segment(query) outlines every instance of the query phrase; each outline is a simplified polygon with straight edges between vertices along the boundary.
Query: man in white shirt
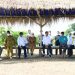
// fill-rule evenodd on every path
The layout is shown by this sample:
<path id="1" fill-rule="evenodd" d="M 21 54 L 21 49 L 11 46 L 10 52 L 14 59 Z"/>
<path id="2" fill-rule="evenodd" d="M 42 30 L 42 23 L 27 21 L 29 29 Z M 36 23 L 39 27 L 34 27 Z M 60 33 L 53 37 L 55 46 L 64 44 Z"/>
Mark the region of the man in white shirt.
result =
<path id="1" fill-rule="evenodd" d="M 19 59 L 21 54 L 21 49 L 24 49 L 24 58 L 28 57 L 27 56 L 26 47 L 27 41 L 23 36 L 23 32 L 20 32 L 19 35 L 20 35 L 17 40 L 18 46 L 18 53 Z"/>
<path id="2" fill-rule="evenodd" d="M 50 31 L 48 31 L 48 35 L 50 36 L 51 42 L 51 47 L 53 45 L 52 43 L 53 39 L 52 36 L 52 32 Z M 53 55 L 52 48 L 50 51 L 52 56 Z"/>
<path id="3" fill-rule="evenodd" d="M 49 35 L 48 36 L 48 31 L 46 31 L 45 34 L 45 36 L 43 36 L 43 57 L 45 54 L 45 48 L 47 48 L 47 56 L 48 54 L 51 58 L 51 49 L 52 51 L 51 44 L 51 39 Z"/>
<path id="4" fill-rule="evenodd" d="M 68 37 L 68 43 L 67 41 L 68 47 L 68 57 L 71 57 L 73 54 L 73 50 L 72 50 L 74 47 L 73 39 L 71 33 L 70 33 Z"/>

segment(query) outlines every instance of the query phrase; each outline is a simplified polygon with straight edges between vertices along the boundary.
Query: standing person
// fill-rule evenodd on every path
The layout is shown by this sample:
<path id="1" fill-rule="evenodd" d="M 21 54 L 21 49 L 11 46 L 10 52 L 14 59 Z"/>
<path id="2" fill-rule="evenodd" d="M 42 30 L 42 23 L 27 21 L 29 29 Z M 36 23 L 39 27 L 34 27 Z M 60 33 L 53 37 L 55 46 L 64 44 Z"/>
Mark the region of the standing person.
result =
<path id="1" fill-rule="evenodd" d="M 40 34 L 42 32 L 42 35 L 38 35 L 38 41 L 39 47 L 42 47 L 43 46 L 43 42 L 42 42 L 44 34 L 43 35 L 43 31 L 41 31 L 40 30 Z M 43 49 L 39 48 L 39 53 L 40 57 L 42 54 L 42 50 Z"/>
<path id="2" fill-rule="evenodd" d="M 48 32 L 51 37 L 51 31 Z"/>
<path id="3" fill-rule="evenodd" d="M 73 44 L 75 47 L 75 32 L 73 35 Z"/>
<path id="4" fill-rule="evenodd" d="M 0 60 L 2 60 L 1 56 L 2 52 L 2 48 L 0 46 Z"/>
<path id="5" fill-rule="evenodd" d="M 53 39 L 52 38 L 51 31 L 49 31 L 48 34 L 50 36 L 51 42 L 51 47 L 53 44 L 52 43 Z M 53 55 L 52 49 L 49 51 L 51 51 L 51 55 Z"/>
<path id="6" fill-rule="evenodd" d="M 31 55 L 33 55 L 33 52 L 36 45 L 36 39 L 34 35 L 34 33 L 32 33 L 31 37 L 30 35 L 28 42 L 29 40 L 29 47 L 31 51 Z"/>
<path id="7" fill-rule="evenodd" d="M 49 35 L 48 36 L 48 31 L 46 31 L 45 34 L 45 36 L 43 36 L 43 56 L 45 56 L 45 48 L 47 48 L 47 56 L 48 54 L 51 58 L 51 49 L 52 51 L 51 44 L 51 39 Z"/>
<path id="8" fill-rule="evenodd" d="M 29 40 L 30 35 L 31 37 L 31 30 L 28 30 L 27 39 L 28 42 Z M 27 54 L 29 54 L 29 49 L 27 47 Z M 29 41 L 27 45 L 29 48 Z"/>
<path id="9" fill-rule="evenodd" d="M 42 32 L 42 36 L 40 35 L 38 35 L 38 40 L 39 46 L 43 46 L 43 42 L 42 42 L 44 34 L 43 35 L 43 30 Z M 41 31 L 40 32 L 41 34 Z"/>
<path id="10" fill-rule="evenodd" d="M 66 54 L 67 42 L 68 40 L 66 36 L 64 36 L 64 32 L 61 32 L 61 35 L 59 39 L 60 47 L 59 45 L 60 53 L 61 54 L 64 56 Z M 62 53 L 62 47 L 64 49 Z"/>
<path id="11" fill-rule="evenodd" d="M 16 44 L 14 37 L 10 34 L 10 31 L 7 31 L 7 36 L 5 40 L 5 47 L 7 50 L 7 57 L 11 57 L 9 58 L 12 59 L 13 53 L 13 46 L 17 45 Z"/>
<path id="12" fill-rule="evenodd" d="M 68 57 L 71 57 L 73 54 L 73 50 L 72 50 L 74 47 L 74 43 L 73 45 L 74 40 L 73 40 L 75 37 L 72 37 L 71 32 L 68 36 L 68 43 L 67 41 L 68 47 Z"/>
<path id="13" fill-rule="evenodd" d="M 24 58 L 28 57 L 27 56 L 26 47 L 27 42 L 26 38 L 23 37 L 23 32 L 21 32 L 20 31 L 19 36 L 17 40 L 18 46 L 18 56 L 20 60 L 21 50 L 22 49 L 24 49 Z"/>
<path id="14" fill-rule="evenodd" d="M 28 30 L 27 39 L 29 39 L 29 37 L 30 37 L 32 33 L 31 30 Z"/>
<path id="15" fill-rule="evenodd" d="M 55 45 L 58 46 L 60 45 L 59 41 L 60 33 L 61 32 L 57 31 L 57 35 L 55 37 Z M 55 54 L 57 55 L 58 54 L 58 50 L 57 48 Z M 59 51 L 60 51 L 60 50 L 59 49 Z"/>

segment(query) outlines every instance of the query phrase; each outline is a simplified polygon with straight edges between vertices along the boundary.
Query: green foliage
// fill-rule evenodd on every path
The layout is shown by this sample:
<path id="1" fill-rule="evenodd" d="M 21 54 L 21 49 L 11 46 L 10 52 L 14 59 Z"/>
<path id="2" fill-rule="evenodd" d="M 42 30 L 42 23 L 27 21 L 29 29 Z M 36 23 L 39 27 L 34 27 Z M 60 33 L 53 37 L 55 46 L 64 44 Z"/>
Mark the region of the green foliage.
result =
<path id="1" fill-rule="evenodd" d="M 67 36 L 71 31 L 72 33 L 72 29 L 70 28 L 66 30 L 65 33 Z"/>
<path id="2" fill-rule="evenodd" d="M 3 45 L 4 43 L 5 38 L 6 36 L 6 32 L 4 27 L 0 27 L 0 45 Z"/>
<path id="3" fill-rule="evenodd" d="M 74 22 L 71 26 L 72 30 L 75 31 L 75 24 Z"/>
<path id="4" fill-rule="evenodd" d="M 4 45 L 4 42 L 7 35 L 6 36 L 6 31 L 4 27 L 0 27 L 0 45 Z M 16 45 L 17 43 L 17 39 L 19 35 L 19 32 L 17 31 L 18 32 L 14 31 L 14 32 L 10 29 L 13 27 L 8 27 L 7 31 L 8 30 L 11 31 L 11 32 L 14 37 L 16 41 Z M 27 36 L 27 32 L 23 32 L 25 37 Z"/>
<path id="5" fill-rule="evenodd" d="M 67 36 L 70 32 L 75 31 L 75 23 L 74 23 L 72 24 L 71 24 L 69 28 L 65 31 L 65 33 Z"/>

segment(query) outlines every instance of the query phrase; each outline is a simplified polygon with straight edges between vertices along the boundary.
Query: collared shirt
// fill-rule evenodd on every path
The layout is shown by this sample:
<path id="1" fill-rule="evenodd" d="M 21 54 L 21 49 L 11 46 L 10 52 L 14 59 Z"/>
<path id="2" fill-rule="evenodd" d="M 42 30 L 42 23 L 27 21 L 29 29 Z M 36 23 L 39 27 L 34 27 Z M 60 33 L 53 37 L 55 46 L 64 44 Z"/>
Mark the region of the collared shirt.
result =
<path id="1" fill-rule="evenodd" d="M 43 36 L 43 44 L 45 45 L 47 45 L 51 44 L 51 40 L 50 36 Z"/>
<path id="2" fill-rule="evenodd" d="M 60 36 L 59 40 L 60 44 L 67 44 L 68 39 L 67 38 L 66 36 Z"/>
<path id="3" fill-rule="evenodd" d="M 27 35 L 28 37 L 31 36 L 31 33 L 28 33 Z"/>
<path id="4" fill-rule="evenodd" d="M 42 39 L 40 34 L 38 37 L 38 41 L 40 44 L 43 40 L 43 37 L 44 35 L 42 33 Z"/>
<path id="5" fill-rule="evenodd" d="M 67 43 L 68 45 L 72 45 L 73 44 L 73 40 L 72 36 L 68 36 L 68 42 Z"/>
<path id="6" fill-rule="evenodd" d="M 26 38 L 25 38 L 22 36 L 23 37 L 19 36 L 17 40 L 18 46 L 24 46 L 28 43 L 27 42 Z"/>
<path id="7" fill-rule="evenodd" d="M 71 37 L 73 38 L 73 45 L 75 45 L 75 36 Z"/>
<path id="8" fill-rule="evenodd" d="M 59 41 L 60 35 L 56 35 L 55 38 L 56 42 L 58 39 Z"/>

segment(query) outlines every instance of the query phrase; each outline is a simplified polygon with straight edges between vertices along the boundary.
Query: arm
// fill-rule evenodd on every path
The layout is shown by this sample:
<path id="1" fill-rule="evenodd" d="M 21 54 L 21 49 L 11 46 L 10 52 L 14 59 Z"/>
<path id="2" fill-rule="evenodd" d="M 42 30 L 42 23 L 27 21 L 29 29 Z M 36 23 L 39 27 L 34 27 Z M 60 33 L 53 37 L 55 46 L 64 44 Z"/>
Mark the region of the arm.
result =
<path id="1" fill-rule="evenodd" d="M 7 39 L 6 37 L 4 45 L 6 49 L 7 47 Z"/>
<path id="2" fill-rule="evenodd" d="M 19 38 L 18 36 L 17 43 L 19 47 L 20 45 L 20 43 Z"/>

